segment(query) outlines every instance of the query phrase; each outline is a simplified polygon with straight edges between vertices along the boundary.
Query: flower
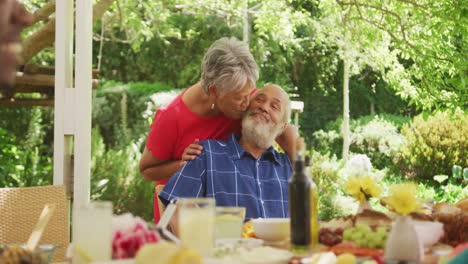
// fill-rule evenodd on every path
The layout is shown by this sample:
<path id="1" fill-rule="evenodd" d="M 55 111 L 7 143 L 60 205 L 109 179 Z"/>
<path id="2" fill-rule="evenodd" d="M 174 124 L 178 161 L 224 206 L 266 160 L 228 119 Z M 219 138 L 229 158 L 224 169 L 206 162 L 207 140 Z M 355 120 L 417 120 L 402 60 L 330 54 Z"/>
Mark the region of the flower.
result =
<path id="1" fill-rule="evenodd" d="M 407 215 L 413 212 L 417 211 L 422 208 L 422 203 L 418 200 L 416 195 L 417 191 L 417 185 L 414 183 L 402 183 L 398 184 L 392 185 L 389 191 L 389 195 L 387 199 L 386 198 L 386 203 L 394 210 L 398 213 L 402 215 Z"/>
<path id="2" fill-rule="evenodd" d="M 364 154 L 360 154 L 353 156 L 345 165 L 346 174 L 349 176 L 355 176 L 366 175 L 370 173 L 371 173 L 372 168 L 372 164 L 369 158 Z"/>
<path id="3" fill-rule="evenodd" d="M 359 177 L 353 176 L 349 177 L 345 184 L 345 188 L 347 193 L 352 196 L 357 200 L 361 202 L 367 200 L 371 197 L 379 197 L 381 192 L 380 188 L 375 181 L 373 177 L 366 175 L 368 176 L 363 176 Z"/>

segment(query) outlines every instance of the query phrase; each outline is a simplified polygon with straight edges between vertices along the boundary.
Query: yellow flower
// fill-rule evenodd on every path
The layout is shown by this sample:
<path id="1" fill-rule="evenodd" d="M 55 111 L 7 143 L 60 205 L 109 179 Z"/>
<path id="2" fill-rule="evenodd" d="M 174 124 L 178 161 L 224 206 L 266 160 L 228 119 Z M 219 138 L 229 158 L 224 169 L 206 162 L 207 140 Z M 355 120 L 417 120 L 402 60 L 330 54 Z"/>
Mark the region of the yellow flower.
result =
<path id="1" fill-rule="evenodd" d="M 388 205 L 394 209 L 398 213 L 403 215 L 407 215 L 420 209 L 421 208 L 421 204 L 416 196 L 417 190 L 417 185 L 413 183 L 403 183 L 399 184 L 396 184 L 391 187 L 389 192 L 389 196 L 386 200 Z"/>
<path id="2" fill-rule="evenodd" d="M 381 193 L 381 189 L 380 188 L 372 177 L 368 176 L 364 176 L 361 181 L 362 187 L 361 187 L 364 193 L 368 195 L 367 196 L 375 197 L 379 197 Z"/>
<path id="3" fill-rule="evenodd" d="M 369 176 L 357 177 L 354 176 L 349 178 L 345 184 L 345 188 L 347 193 L 352 196 L 356 199 L 361 202 L 366 200 L 371 197 L 379 197 L 381 192 L 380 188 L 372 177 Z"/>

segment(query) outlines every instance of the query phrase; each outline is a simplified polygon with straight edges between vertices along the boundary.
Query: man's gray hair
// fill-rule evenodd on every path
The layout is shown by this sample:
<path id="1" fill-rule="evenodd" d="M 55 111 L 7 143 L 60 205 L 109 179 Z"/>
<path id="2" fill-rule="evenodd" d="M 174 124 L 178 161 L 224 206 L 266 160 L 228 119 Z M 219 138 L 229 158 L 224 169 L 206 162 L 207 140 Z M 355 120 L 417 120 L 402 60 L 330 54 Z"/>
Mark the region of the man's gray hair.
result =
<path id="1" fill-rule="evenodd" d="M 241 90 L 247 83 L 254 88 L 259 75 L 258 67 L 251 53 L 247 44 L 234 38 L 228 38 L 224 37 L 214 42 L 205 54 L 201 67 L 201 83 L 206 93 L 208 94 L 210 85 L 214 85 L 220 91 L 221 95 L 231 91 Z"/>
<path id="2" fill-rule="evenodd" d="M 284 110 L 282 120 L 282 122 L 287 123 L 289 123 L 291 118 L 291 102 L 289 96 L 285 90 L 280 86 L 276 84 L 270 83 L 268 83 L 264 85 L 264 88 L 270 86 L 275 87 L 278 89 L 283 93 L 284 97 L 286 100 L 284 103 Z"/>

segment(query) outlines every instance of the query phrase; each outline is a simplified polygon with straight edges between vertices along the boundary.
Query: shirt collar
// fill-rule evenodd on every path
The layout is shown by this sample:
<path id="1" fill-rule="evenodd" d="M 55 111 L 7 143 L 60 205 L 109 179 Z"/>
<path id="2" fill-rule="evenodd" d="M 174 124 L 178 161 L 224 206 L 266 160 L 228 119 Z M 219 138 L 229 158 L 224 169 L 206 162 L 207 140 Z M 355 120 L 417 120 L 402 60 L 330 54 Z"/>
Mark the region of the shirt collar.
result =
<path id="1" fill-rule="evenodd" d="M 235 134 L 231 134 L 227 142 L 228 142 L 230 155 L 233 160 L 238 160 L 247 155 L 251 157 L 254 157 L 240 145 L 237 138 Z M 273 161 L 280 165 L 284 165 L 281 161 L 278 156 L 280 154 L 271 146 L 260 156 L 260 160 L 264 159 L 268 159 Z"/>

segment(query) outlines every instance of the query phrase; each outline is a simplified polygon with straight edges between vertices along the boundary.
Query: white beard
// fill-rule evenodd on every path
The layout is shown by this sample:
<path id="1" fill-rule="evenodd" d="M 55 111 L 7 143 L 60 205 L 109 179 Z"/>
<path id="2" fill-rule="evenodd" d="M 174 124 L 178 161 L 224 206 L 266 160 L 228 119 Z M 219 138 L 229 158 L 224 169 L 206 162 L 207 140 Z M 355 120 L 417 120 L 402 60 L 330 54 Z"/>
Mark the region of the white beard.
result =
<path id="1" fill-rule="evenodd" d="M 273 145 L 275 138 L 280 134 L 282 129 L 280 124 L 275 124 L 271 121 L 265 124 L 256 120 L 256 117 L 249 114 L 253 113 L 249 111 L 245 116 L 242 121 L 242 136 L 245 140 L 249 142 L 253 142 L 258 148 L 266 149 Z"/>

